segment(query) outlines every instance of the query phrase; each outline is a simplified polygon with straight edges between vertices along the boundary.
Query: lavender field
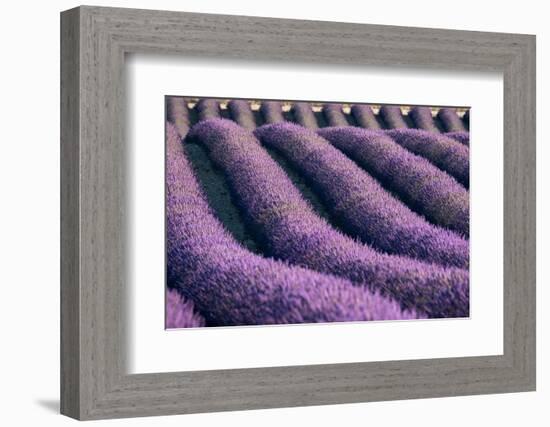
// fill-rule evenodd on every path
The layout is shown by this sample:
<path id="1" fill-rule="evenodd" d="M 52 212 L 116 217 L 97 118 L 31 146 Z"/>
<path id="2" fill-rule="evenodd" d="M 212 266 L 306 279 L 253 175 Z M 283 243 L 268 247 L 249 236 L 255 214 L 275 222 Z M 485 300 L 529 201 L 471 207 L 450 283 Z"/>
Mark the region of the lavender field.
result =
<path id="1" fill-rule="evenodd" d="M 469 113 L 467 109 L 278 101 L 202 99 L 166 96 L 166 329 L 181 328 L 469 317 Z"/>

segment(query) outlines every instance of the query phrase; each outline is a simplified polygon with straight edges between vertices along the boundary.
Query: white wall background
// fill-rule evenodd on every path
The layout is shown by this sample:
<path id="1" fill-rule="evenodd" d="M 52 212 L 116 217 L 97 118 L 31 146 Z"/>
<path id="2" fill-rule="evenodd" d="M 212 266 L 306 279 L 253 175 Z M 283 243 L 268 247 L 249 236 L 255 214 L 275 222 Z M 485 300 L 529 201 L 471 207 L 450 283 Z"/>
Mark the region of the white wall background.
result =
<path id="1" fill-rule="evenodd" d="M 10 2 L 3 5 L 1 26 L 2 56 L 0 87 L 0 175 L 2 207 L 0 211 L 0 315 L 2 328 L 0 360 L 4 369 L 0 378 L 1 424 L 12 426 L 24 425 L 59 426 L 68 425 L 72 420 L 58 415 L 59 347 L 59 11 L 76 6 L 77 2 L 60 0 L 48 2 Z M 550 374 L 547 363 L 550 338 L 548 304 L 549 290 L 545 288 L 550 276 L 544 265 L 549 255 L 549 228 L 542 218 L 549 217 L 550 201 L 547 183 L 550 179 L 550 168 L 542 169 L 549 163 L 548 132 L 542 120 L 550 115 L 547 77 L 550 73 L 550 34 L 543 1 L 525 0 L 521 2 L 429 1 L 356 2 L 345 0 L 334 2 L 279 0 L 269 2 L 237 0 L 168 1 L 96 1 L 97 5 L 310 19 L 537 34 L 538 76 L 538 245 L 538 392 L 525 393 L 282 409 L 108 421 L 110 425 L 130 426 L 163 425 L 211 426 L 300 425 L 332 426 L 350 423 L 354 424 L 463 427 L 487 422 L 500 426 L 541 426 L 549 424 Z"/>

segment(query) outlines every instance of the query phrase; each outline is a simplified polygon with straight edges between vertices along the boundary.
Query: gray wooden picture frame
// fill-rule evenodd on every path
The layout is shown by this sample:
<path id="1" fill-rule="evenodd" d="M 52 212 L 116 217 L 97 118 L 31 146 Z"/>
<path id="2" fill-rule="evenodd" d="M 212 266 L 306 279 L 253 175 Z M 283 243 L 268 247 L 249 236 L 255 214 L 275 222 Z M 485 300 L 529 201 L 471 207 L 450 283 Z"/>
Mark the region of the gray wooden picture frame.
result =
<path id="1" fill-rule="evenodd" d="M 535 390 L 535 36 L 507 34 L 234 16 L 82 6 L 61 13 L 61 413 L 79 419 L 95 419 L 204 412 L 525 391 Z M 325 64 L 413 66 L 457 70 L 490 70 L 504 73 L 504 355 L 416 360 L 127 375 L 125 369 L 125 281 L 127 276 L 125 206 L 126 182 L 124 124 L 124 54 L 139 52 L 230 58 L 295 61 Z"/>

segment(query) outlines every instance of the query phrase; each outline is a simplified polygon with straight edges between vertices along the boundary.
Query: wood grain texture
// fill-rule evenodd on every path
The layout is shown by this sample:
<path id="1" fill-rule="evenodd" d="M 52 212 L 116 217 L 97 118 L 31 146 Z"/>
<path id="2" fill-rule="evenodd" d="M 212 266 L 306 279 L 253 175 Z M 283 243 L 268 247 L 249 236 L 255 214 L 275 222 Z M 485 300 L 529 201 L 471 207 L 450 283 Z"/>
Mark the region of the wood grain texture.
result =
<path id="1" fill-rule="evenodd" d="M 535 36 L 325 22 L 92 7 L 85 6 L 62 13 L 61 174 L 62 284 L 61 397 L 62 413 L 78 419 L 92 419 L 357 402 L 535 390 Z M 125 302 L 126 285 L 131 278 L 126 255 L 130 239 L 125 218 L 127 199 L 127 176 L 124 103 L 125 97 L 124 54 L 144 53 L 293 62 L 299 64 L 319 63 L 326 67 L 342 64 L 353 67 L 370 64 L 412 67 L 502 71 L 504 75 L 504 152 L 505 162 L 504 195 L 504 355 L 496 356 L 246 369 L 129 375 L 125 368 L 126 347 Z"/>
<path id="2" fill-rule="evenodd" d="M 60 372 L 61 400 L 61 412 L 73 417 L 78 417 L 80 413 L 80 360 L 79 331 L 80 307 L 79 268 L 80 264 L 79 243 L 79 166 L 79 102 L 80 90 L 78 77 L 80 68 L 79 57 L 79 11 L 72 9 L 63 15 L 61 21 L 61 78 L 62 98 L 60 115 L 62 124 L 60 130 L 61 142 L 60 153 L 61 175 L 60 179 L 61 191 L 61 240 L 60 244 L 61 252 L 60 274 L 61 278 L 61 333 L 60 342 L 61 368 Z"/>

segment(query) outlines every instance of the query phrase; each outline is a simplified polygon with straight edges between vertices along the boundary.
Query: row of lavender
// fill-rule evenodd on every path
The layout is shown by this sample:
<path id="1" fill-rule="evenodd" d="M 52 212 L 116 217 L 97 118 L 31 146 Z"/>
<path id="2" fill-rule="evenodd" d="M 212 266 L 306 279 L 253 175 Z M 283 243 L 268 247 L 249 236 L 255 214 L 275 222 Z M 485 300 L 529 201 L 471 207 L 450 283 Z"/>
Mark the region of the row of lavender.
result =
<path id="1" fill-rule="evenodd" d="M 346 126 L 314 130 L 278 119 L 279 110 L 271 103 L 261 104 L 268 124 L 257 128 L 248 103 L 241 101 L 229 102 L 229 109 L 234 121 L 220 119 L 219 107 L 214 100 L 201 100 L 196 107 L 199 122 L 188 132 L 192 119 L 182 98 L 171 98 L 168 105 L 167 167 L 168 282 L 185 300 L 175 299 L 171 290 L 167 313 L 167 327 L 309 322 L 467 316 L 469 311 L 468 244 L 468 183 L 454 163 L 462 161 L 468 169 L 468 148 L 454 140 L 425 131 L 405 130 L 386 132 Z M 248 252 L 229 236 L 210 209 L 187 159 L 182 139 L 204 146 L 213 162 L 222 170 L 247 224 L 254 232 L 267 258 Z M 268 147 L 282 155 L 304 176 L 318 194 L 345 234 L 318 216 L 264 147 Z M 297 116 L 307 126 L 307 110 L 303 108 Z M 415 147 L 415 141 L 420 139 L 431 148 Z M 338 121 L 338 108 L 326 113 Z M 327 284 L 311 287 L 312 280 Z"/>
<path id="2" fill-rule="evenodd" d="M 456 108 L 446 107 L 436 109 L 420 106 L 416 106 L 406 110 L 402 107 L 383 105 L 375 112 L 371 106 L 364 104 L 354 104 L 345 108 L 342 104 L 334 103 L 327 103 L 319 106 L 314 109 L 311 103 L 303 102 L 296 102 L 283 109 L 283 103 L 278 101 L 264 101 L 258 104 L 245 100 L 231 100 L 227 103 L 211 98 L 204 98 L 199 100 L 188 100 L 188 105 L 192 105 L 191 123 L 209 118 L 220 117 L 231 119 L 248 129 L 253 129 L 258 126 L 286 121 L 290 121 L 311 129 L 334 126 L 354 126 L 372 130 L 393 129 L 418 129 L 448 136 L 468 145 L 469 115 L 469 109 L 460 117 Z M 250 106 L 255 105 L 254 112 Z"/>
<path id="3" fill-rule="evenodd" d="M 353 126 L 353 128 L 362 128 L 370 131 L 374 134 L 383 133 L 388 135 L 396 142 L 413 153 L 424 157 L 436 166 L 451 175 L 467 188 L 469 187 L 469 132 L 456 130 L 445 134 L 439 134 L 431 130 L 407 128 L 405 124 L 400 124 L 401 111 L 398 107 L 382 106 L 379 114 L 386 110 L 385 117 L 391 117 L 389 129 L 382 129 L 369 125 L 369 121 L 365 121 L 365 126 Z M 243 128 L 251 130 L 256 129 L 258 123 L 248 102 L 243 100 L 231 100 L 227 106 L 229 117 Z M 294 103 L 293 108 L 293 118 L 291 122 L 312 130 L 323 132 L 318 126 L 310 104 L 306 103 Z M 222 117 L 220 106 L 218 100 L 206 98 L 200 100 L 195 106 L 198 121 Z M 265 124 L 273 124 L 289 122 L 282 114 L 281 103 L 274 101 L 264 101 L 260 109 L 264 118 Z M 329 127 L 350 127 L 339 104 L 326 104 L 323 109 L 324 113 L 328 119 Z M 453 109 L 447 108 L 440 111 L 450 124 L 455 123 L 460 120 Z M 371 108 L 365 105 L 353 105 L 351 111 L 360 111 L 368 116 L 373 114 Z M 427 110 L 431 118 L 430 110 L 425 107 L 416 107 L 410 112 Z M 187 108 L 185 101 L 180 98 L 181 108 Z M 192 122 L 191 115 L 187 121 Z"/>
<path id="4" fill-rule="evenodd" d="M 167 127 L 166 199 L 167 219 L 167 276 L 169 291 L 167 295 L 167 327 L 195 327 L 204 325 L 215 326 L 324 322 L 361 320 L 404 319 L 423 317 L 413 310 L 402 310 L 396 302 L 383 296 L 379 292 L 357 287 L 346 280 L 328 276 L 300 267 L 250 253 L 235 241 L 213 214 L 187 159 L 176 127 L 168 122 Z"/>

